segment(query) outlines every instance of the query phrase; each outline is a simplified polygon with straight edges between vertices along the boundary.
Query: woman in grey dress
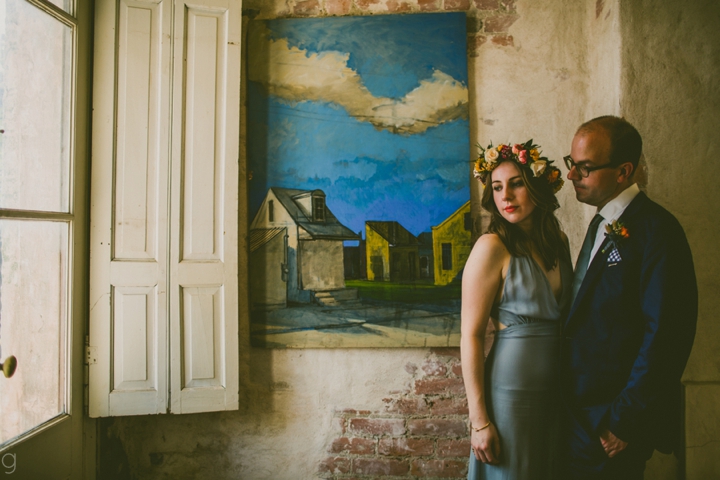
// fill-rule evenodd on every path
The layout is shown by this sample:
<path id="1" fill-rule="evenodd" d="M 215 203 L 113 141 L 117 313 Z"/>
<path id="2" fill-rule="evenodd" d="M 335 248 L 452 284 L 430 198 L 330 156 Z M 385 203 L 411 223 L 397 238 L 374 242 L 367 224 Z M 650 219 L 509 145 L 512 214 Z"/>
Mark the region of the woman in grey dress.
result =
<path id="1" fill-rule="evenodd" d="M 468 400 L 472 447 L 468 479 L 524 480 L 557 478 L 557 436 L 559 412 L 556 364 L 559 359 L 561 321 L 569 305 L 572 277 L 572 269 L 567 241 L 553 213 L 559 206 L 555 194 L 564 183 L 558 169 L 546 158 L 540 156 L 537 146 L 529 142 L 513 146 L 503 145 L 484 149 L 475 167 L 475 174 L 485 185 L 481 206 L 492 214 L 487 233 L 478 239 L 465 265 L 462 287 L 462 328 L 461 351 L 463 376 Z M 489 320 L 493 322 L 496 332 L 492 348 L 486 362 L 483 355 L 485 332 Z"/>

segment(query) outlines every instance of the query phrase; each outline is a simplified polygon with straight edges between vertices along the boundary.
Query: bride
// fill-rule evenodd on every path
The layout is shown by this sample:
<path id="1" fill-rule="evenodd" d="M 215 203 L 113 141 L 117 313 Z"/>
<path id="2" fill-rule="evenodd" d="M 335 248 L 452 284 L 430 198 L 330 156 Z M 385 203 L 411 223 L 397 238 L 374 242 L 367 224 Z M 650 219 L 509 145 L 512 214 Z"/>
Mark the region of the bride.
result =
<path id="1" fill-rule="evenodd" d="M 478 239 L 466 263 L 462 279 L 461 346 L 462 371 L 468 400 L 472 448 L 468 479 L 514 479 L 519 480 L 555 478 L 557 472 L 558 392 L 556 375 L 560 349 L 560 327 L 571 298 L 572 268 L 567 241 L 553 212 L 559 207 L 555 194 L 564 184 L 560 172 L 547 158 L 541 157 L 538 147 L 530 140 L 524 144 L 491 146 L 483 150 L 475 166 L 475 176 L 483 182 L 482 207 L 492 214 L 488 232 Z M 483 355 L 485 333 L 488 321 L 492 321 L 496 330 L 494 343 L 486 362 Z"/>

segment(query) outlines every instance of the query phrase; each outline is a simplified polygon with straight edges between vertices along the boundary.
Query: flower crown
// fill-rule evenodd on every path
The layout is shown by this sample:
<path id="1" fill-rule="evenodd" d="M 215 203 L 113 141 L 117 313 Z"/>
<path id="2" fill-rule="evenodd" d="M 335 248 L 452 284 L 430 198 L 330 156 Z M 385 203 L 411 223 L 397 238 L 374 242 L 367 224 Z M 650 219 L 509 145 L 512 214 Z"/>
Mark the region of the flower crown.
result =
<path id="1" fill-rule="evenodd" d="M 486 149 L 478 145 L 481 152 L 475 164 L 473 174 L 485 185 L 488 176 L 502 160 L 513 160 L 519 165 L 530 169 L 534 177 L 541 178 L 548 182 L 554 194 L 558 192 L 565 183 L 558 168 L 550 164 L 554 163 L 546 157 L 540 155 L 537 144 L 536 146 L 531 139 L 523 144 L 516 144 L 512 146 L 503 143 L 494 148 L 491 143 Z"/>

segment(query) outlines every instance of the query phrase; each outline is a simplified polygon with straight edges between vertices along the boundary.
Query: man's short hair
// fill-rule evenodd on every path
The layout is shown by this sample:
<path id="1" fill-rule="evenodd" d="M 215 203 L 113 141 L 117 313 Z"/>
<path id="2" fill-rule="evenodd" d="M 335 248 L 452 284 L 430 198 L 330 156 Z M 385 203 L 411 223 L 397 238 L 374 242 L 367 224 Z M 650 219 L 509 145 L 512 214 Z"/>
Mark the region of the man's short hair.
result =
<path id="1" fill-rule="evenodd" d="M 611 164 L 618 165 L 629 162 L 633 165 L 633 171 L 636 171 L 642 151 L 642 139 L 636 128 L 623 118 L 609 115 L 594 118 L 586 122 L 578 128 L 576 134 L 595 132 L 601 130 L 606 132 L 610 139 L 610 150 L 609 159 Z"/>

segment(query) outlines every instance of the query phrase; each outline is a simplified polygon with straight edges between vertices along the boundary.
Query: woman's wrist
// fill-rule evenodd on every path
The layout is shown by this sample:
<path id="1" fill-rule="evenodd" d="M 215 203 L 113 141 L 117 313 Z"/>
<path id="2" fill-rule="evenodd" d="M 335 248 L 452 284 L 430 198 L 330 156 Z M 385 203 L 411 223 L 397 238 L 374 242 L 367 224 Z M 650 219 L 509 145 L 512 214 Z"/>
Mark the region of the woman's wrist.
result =
<path id="1" fill-rule="evenodd" d="M 487 428 L 492 424 L 489 420 L 480 426 L 480 424 L 476 424 L 470 423 L 470 427 L 473 431 L 478 432 L 479 432 Z"/>

